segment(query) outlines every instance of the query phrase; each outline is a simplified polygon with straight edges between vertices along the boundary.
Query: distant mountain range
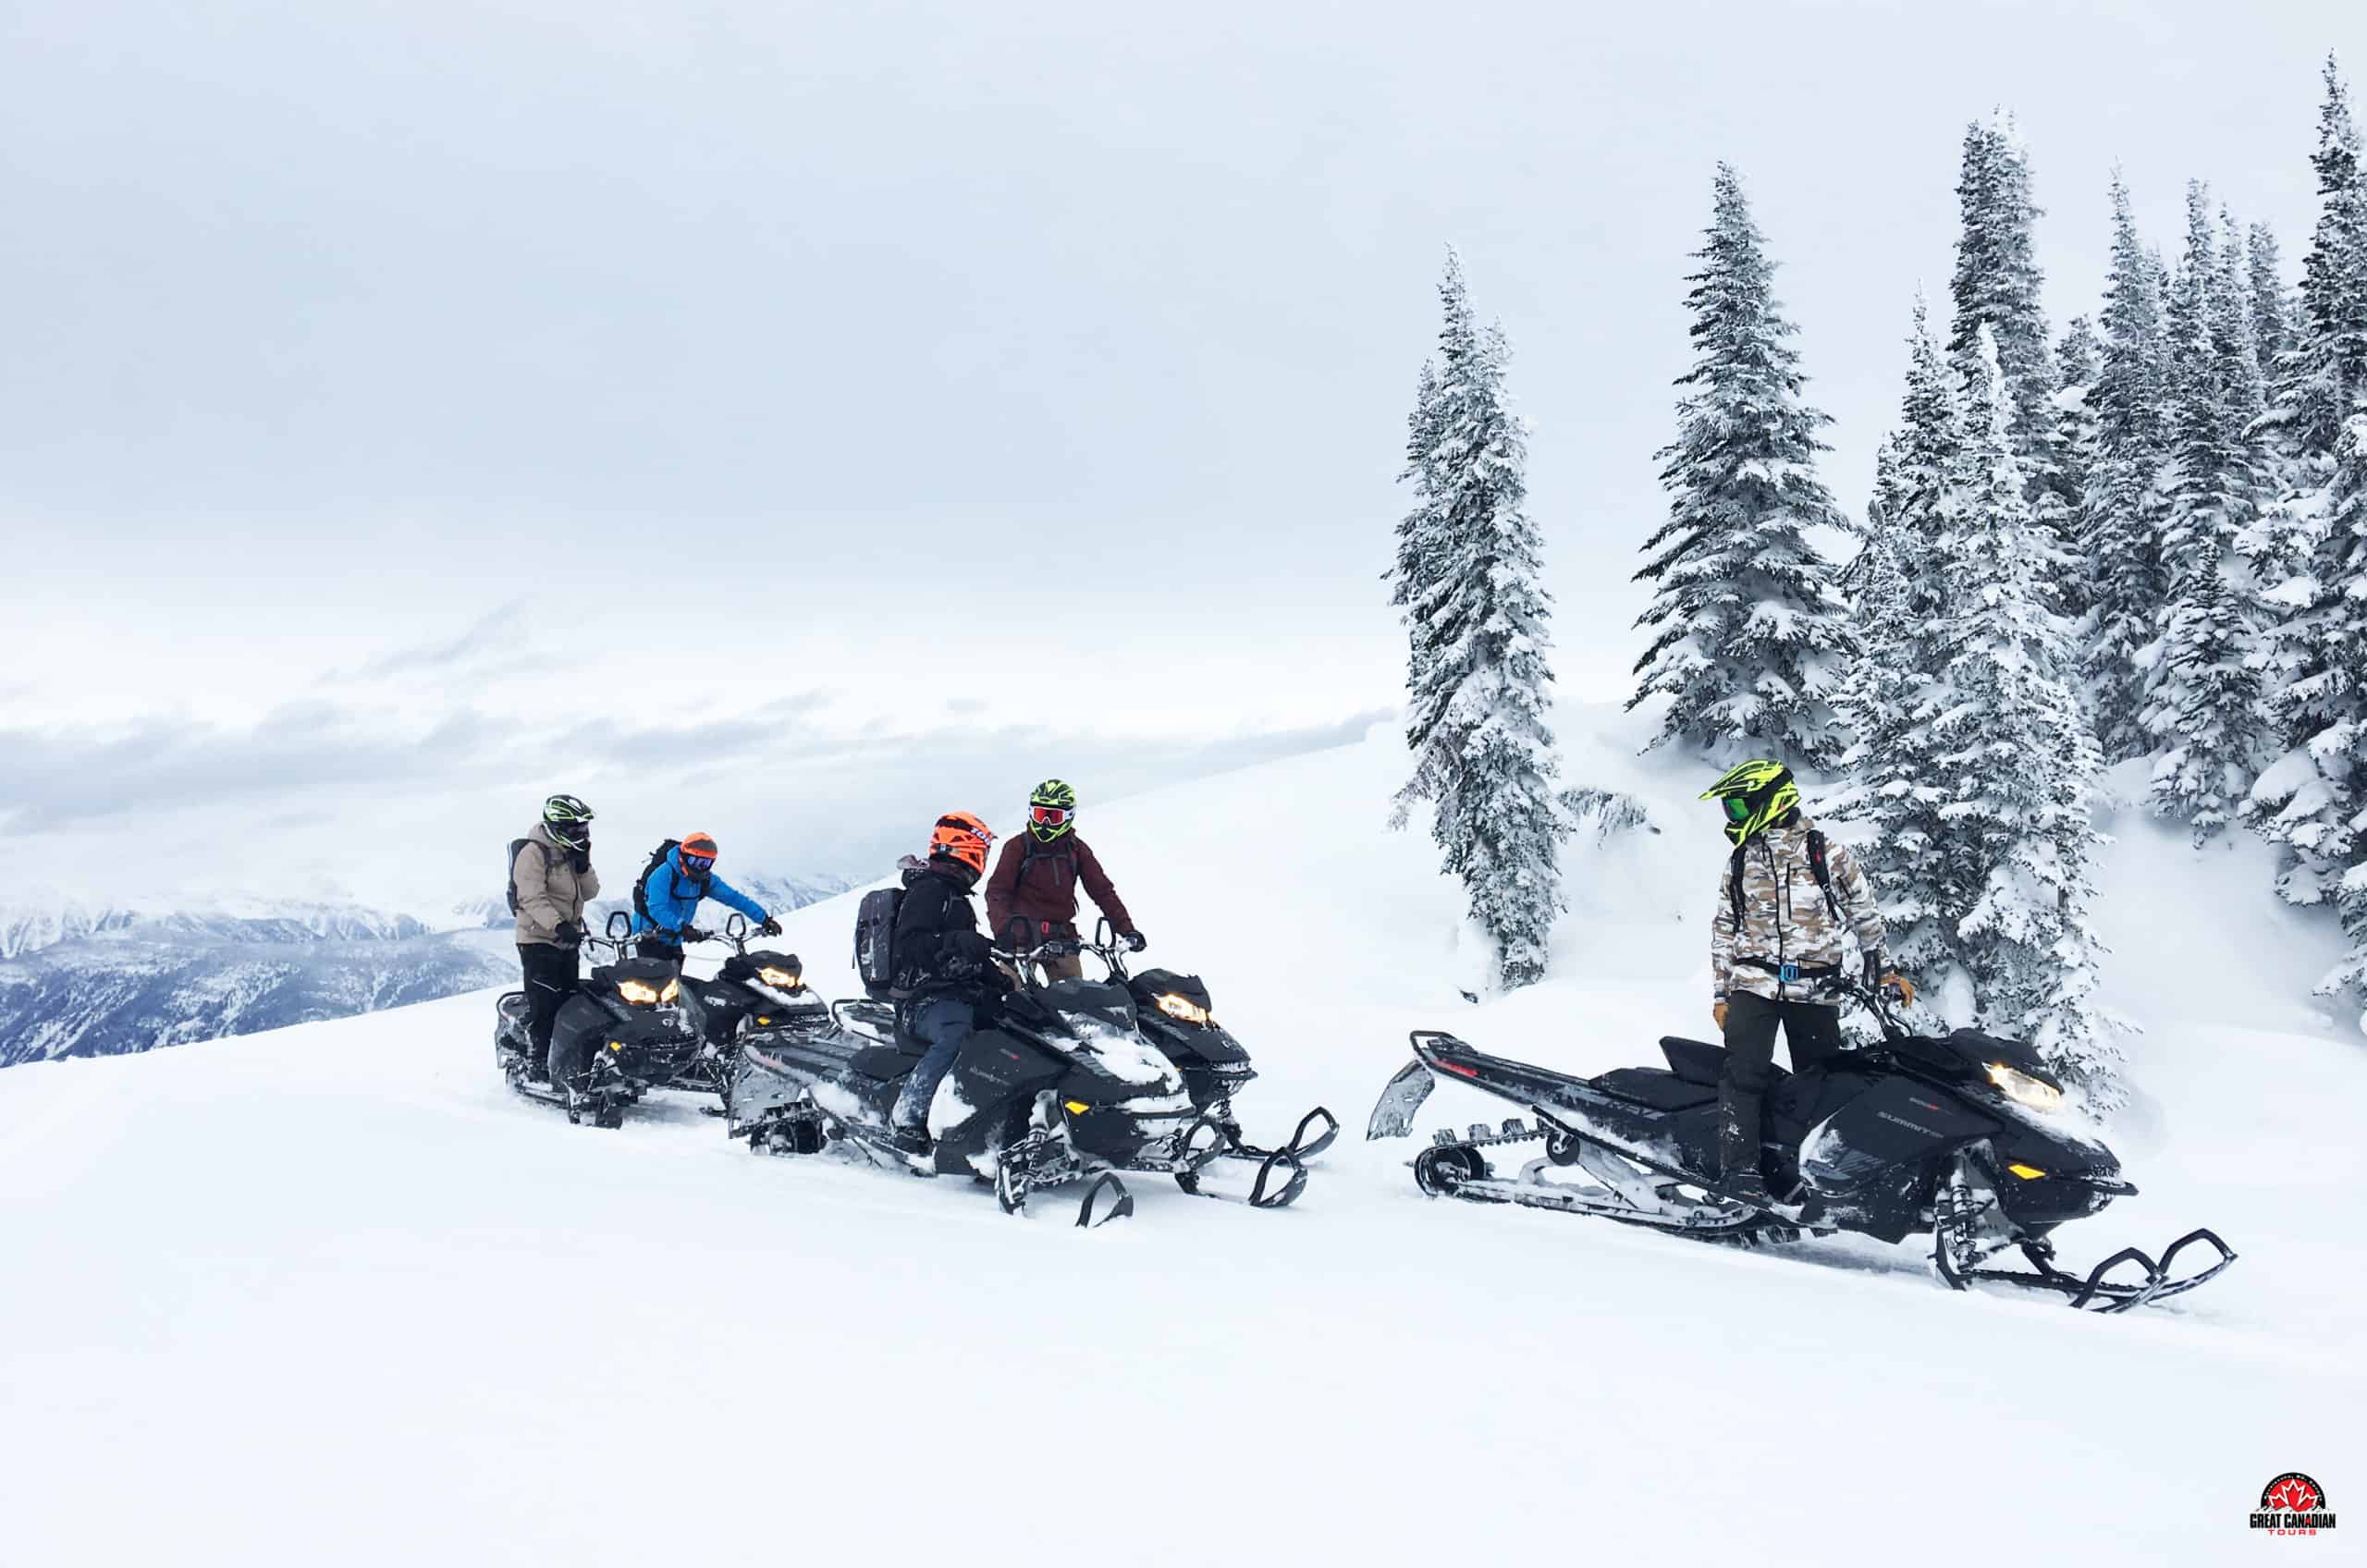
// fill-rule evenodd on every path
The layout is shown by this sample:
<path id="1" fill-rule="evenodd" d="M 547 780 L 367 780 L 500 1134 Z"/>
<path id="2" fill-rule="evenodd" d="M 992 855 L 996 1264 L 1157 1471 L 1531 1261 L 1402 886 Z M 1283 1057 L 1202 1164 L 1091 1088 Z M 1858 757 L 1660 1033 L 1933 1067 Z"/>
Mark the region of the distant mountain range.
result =
<path id="1" fill-rule="evenodd" d="M 49 1059 L 123 1054 L 345 1016 L 485 988 L 517 976 L 506 896 L 498 893 L 423 914 L 338 903 L 270 903 L 247 900 L 210 901 L 202 907 L 158 911 L 59 903 L 0 906 L 0 1067 Z M 734 884 L 776 912 L 800 908 L 852 887 L 840 878 L 751 876 Z M 592 923 L 597 927 L 612 908 L 630 908 L 630 896 L 595 905 Z"/>

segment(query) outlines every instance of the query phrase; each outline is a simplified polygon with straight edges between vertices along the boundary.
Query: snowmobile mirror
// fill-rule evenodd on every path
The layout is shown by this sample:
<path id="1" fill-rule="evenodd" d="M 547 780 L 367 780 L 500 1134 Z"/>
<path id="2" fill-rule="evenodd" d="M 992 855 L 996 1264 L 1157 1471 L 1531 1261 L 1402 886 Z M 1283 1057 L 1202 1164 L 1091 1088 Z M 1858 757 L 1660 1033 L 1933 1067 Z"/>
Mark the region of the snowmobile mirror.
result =
<path id="1" fill-rule="evenodd" d="M 607 935 L 611 941 L 620 941 L 631 933 L 632 916 L 622 910 L 611 911 L 606 925 Z"/>

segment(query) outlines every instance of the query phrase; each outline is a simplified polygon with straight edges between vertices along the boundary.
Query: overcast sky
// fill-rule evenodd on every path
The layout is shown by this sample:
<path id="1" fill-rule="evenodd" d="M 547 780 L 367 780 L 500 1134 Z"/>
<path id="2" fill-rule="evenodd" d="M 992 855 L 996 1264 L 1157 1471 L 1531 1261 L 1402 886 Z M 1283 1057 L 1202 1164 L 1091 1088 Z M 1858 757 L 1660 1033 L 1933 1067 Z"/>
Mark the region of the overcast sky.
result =
<path id="1" fill-rule="evenodd" d="M 0 671 L 0 827 L 12 860 L 64 885 L 158 876 L 262 888 L 399 863 L 413 878 L 465 877 L 548 789 L 577 789 L 613 811 L 616 872 L 646 833 L 702 827 L 779 869 L 866 868 L 945 804 L 1007 810 L 1045 772 L 1101 794 L 1354 732 L 1396 700 L 1403 655 L 1383 587 L 1406 402 L 1433 334 L 1441 247 L 1462 247 L 1478 305 L 1511 333 L 1570 693 L 1617 695 L 1636 649 L 1635 549 L 1662 507 L 1653 478 L 1686 347 L 1681 296 L 1718 158 L 1742 168 L 1835 445 L 1826 477 L 1855 511 L 1898 394 L 1912 292 L 1945 293 L 1963 124 L 1997 104 L 2016 110 L 2033 155 L 2053 318 L 2091 309 L 2103 270 L 2108 173 L 2123 165 L 2154 238 L 2174 250 L 2189 175 L 2280 231 L 2294 272 L 2314 212 L 2307 161 L 2326 49 L 2367 58 L 2367 12 L 2355 4 L 1551 5 L 646 5 L 528 0 L 0 4 L 0 512 L 10 660 Z"/>

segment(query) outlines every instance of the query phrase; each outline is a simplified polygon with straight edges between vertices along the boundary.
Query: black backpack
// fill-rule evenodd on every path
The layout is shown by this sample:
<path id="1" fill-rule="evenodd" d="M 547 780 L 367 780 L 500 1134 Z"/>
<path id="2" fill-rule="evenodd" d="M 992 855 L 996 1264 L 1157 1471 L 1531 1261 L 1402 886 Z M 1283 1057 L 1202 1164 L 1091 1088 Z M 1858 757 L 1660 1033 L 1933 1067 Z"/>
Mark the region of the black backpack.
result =
<path id="1" fill-rule="evenodd" d="M 635 912 L 644 925 L 654 927 L 655 923 L 650 914 L 646 900 L 645 888 L 647 880 L 660 868 L 668 853 L 679 846 L 680 839 L 667 839 L 656 849 L 633 886 L 632 901 Z"/>
<path id="2" fill-rule="evenodd" d="M 854 930 L 854 967 L 869 998 L 881 1001 L 899 999 L 894 984 L 894 934 L 906 888 L 899 886 L 870 890 L 860 899 Z"/>
<path id="3" fill-rule="evenodd" d="M 547 873 L 550 855 L 549 848 L 530 838 L 521 838 L 509 840 L 507 871 L 507 900 L 509 909 L 513 916 L 519 913 L 520 902 L 515 882 L 515 864 L 520 854 L 527 845 L 533 844 L 541 851 Z"/>
<path id="4" fill-rule="evenodd" d="M 1810 866 L 1835 925 L 1843 924 L 1843 915 L 1832 885 L 1827 854 L 1827 839 L 1821 829 L 1810 828 L 1808 838 L 1808 849 Z M 1746 845 L 1737 845 L 1730 860 L 1729 887 L 1735 932 L 1740 933 L 1744 921 L 1744 899 L 1742 888 Z"/>

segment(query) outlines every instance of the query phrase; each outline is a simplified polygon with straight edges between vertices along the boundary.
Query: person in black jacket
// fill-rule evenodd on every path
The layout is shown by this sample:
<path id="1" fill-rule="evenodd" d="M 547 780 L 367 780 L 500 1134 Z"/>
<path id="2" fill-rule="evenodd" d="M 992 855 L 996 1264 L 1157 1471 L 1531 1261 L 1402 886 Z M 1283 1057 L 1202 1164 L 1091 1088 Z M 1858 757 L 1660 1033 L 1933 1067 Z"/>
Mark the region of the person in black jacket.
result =
<path id="1" fill-rule="evenodd" d="M 924 1153 L 931 1146 L 926 1123 L 935 1093 L 977 1025 L 978 1005 L 1005 985 L 991 961 L 991 943 L 980 930 L 969 894 L 986 870 L 992 834 L 975 815 L 953 811 L 938 820 L 926 868 L 911 878 L 898 912 L 892 947 L 896 987 L 904 997 L 899 1014 L 900 1030 L 926 1046 L 926 1053 L 906 1080 L 892 1114 L 897 1143 L 909 1153 Z"/>

